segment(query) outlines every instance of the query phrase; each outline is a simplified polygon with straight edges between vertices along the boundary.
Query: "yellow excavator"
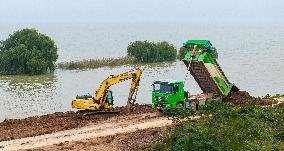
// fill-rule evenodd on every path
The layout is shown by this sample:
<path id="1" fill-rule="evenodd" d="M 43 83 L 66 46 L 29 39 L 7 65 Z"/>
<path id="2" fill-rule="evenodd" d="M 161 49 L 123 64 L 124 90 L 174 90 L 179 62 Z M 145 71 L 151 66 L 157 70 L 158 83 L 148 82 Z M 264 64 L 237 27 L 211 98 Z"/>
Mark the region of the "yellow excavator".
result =
<path id="1" fill-rule="evenodd" d="M 104 80 L 101 84 L 99 88 L 95 92 L 94 96 L 89 95 L 91 94 L 79 96 L 77 95 L 75 99 L 73 99 L 71 104 L 73 109 L 74 108 L 79 109 L 76 113 L 77 117 L 79 117 L 85 119 L 89 119 L 93 116 L 91 115 L 104 114 L 117 114 L 117 112 L 113 111 L 112 112 L 113 104 L 113 97 L 112 92 L 113 91 L 109 90 L 110 86 L 114 85 L 126 80 L 132 79 L 132 81 L 128 99 L 127 106 L 130 107 L 135 102 L 139 84 L 140 78 L 142 73 L 142 69 L 137 68 L 136 71 L 130 71 L 115 75 L 111 75 Z"/>

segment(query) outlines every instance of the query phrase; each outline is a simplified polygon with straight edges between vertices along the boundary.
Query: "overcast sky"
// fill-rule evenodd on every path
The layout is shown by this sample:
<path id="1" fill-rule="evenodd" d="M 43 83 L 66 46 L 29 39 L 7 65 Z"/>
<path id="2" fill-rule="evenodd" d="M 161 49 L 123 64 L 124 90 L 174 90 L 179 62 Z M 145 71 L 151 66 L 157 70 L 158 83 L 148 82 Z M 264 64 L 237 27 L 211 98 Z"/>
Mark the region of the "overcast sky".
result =
<path id="1" fill-rule="evenodd" d="M 68 24 L 75 23 L 103 23 L 107 22 L 116 23 L 147 23 L 158 22 L 181 23 L 226 24 L 233 24 L 237 23 L 246 24 L 284 24 L 284 0 L 0 0 L 0 24 L 35 24 L 58 23 Z"/>

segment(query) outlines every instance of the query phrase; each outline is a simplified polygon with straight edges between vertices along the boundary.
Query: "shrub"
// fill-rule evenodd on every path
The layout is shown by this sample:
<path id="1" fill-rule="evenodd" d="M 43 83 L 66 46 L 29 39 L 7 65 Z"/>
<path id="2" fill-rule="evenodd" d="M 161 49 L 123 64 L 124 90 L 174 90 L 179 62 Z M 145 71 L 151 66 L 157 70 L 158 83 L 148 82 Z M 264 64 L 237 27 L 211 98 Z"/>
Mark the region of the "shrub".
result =
<path id="1" fill-rule="evenodd" d="M 133 60 L 127 57 L 123 57 L 119 58 L 109 58 L 97 59 L 85 60 L 79 61 L 63 62 L 58 64 L 57 67 L 61 69 L 67 69 L 71 70 L 78 69 L 93 69 L 107 66 L 110 67 L 118 66 L 123 65 L 133 64 Z"/>
<path id="2" fill-rule="evenodd" d="M 188 48 L 182 47 L 179 49 L 179 52 L 178 57 L 181 61 L 183 59 L 186 53 L 187 49 Z"/>
<path id="3" fill-rule="evenodd" d="M 38 74 L 42 74 L 47 73 L 48 70 L 52 72 L 55 68 L 55 64 L 54 64 L 58 57 L 57 52 L 57 47 L 54 42 L 51 38 L 43 34 L 39 33 L 34 29 L 24 29 L 15 32 L 9 36 L 6 40 L 0 42 L 0 74 L 32 74 L 30 75 Z"/>
<path id="4" fill-rule="evenodd" d="M 172 61 L 176 59 L 177 51 L 175 47 L 167 42 L 164 41 L 156 43 L 147 41 L 137 41 L 133 42 L 128 45 L 127 52 L 128 56 L 134 58 L 136 62 L 141 62 L 145 63 L 150 62 Z"/>
<path id="5" fill-rule="evenodd" d="M 161 150 L 165 149 L 170 150 L 283 150 L 284 136 L 284 114 L 283 116 L 284 103 L 274 107 L 261 107 L 252 101 L 241 107 L 235 106 L 227 102 L 220 102 L 212 101 L 205 105 L 201 110 L 202 117 L 197 120 L 189 120 L 178 126 L 172 131 L 165 135 L 165 139 L 148 147 L 144 150 Z"/>

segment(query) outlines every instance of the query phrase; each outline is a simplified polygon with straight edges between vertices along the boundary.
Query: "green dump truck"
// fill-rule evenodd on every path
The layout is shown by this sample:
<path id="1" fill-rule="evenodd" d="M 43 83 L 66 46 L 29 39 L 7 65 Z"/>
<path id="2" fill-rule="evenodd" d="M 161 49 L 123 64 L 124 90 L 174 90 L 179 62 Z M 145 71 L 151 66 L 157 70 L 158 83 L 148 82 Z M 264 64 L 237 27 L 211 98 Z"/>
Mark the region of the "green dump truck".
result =
<path id="1" fill-rule="evenodd" d="M 177 80 L 162 80 L 153 82 L 152 101 L 152 106 L 159 109 L 174 108 L 186 108 L 197 109 L 199 105 L 203 104 L 207 101 L 213 98 L 217 98 L 221 99 L 229 95 L 233 91 L 237 91 L 239 90 L 234 84 L 229 82 L 227 78 L 221 68 L 217 62 L 218 55 L 217 51 L 208 40 L 188 40 L 181 49 L 185 50 L 184 56 L 182 60 L 191 74 L 197 82 L 202 90 L 204 94 L 194 96 L 190 96 L 188 92 L 184 91 L 184 82 Z"/>
<path id="2" fill-rule="evenodd" d="M 182 81 L 176 80 L 162 80 L 160 81 L 155 81 L 152 86 L 153 86 L 152 97 L 152 106 L 155 108 L 161 109 L 164 108 L 182 108 L 186 106 L 185 94 L 186 96 L 187 94 L 188 93 L 184 91 L 184 85 Z"/>
<path id="3" fill-rule="evenodd" d="M 213 97 L 207 94 L 194 95 L 190 95 L 188 91 L 184 91 L 184 82 L 179 80 L 159 80 L 161 81 L 156 81 L 152 84 L 153 88 L 152 95 L 152 104 L 153 108 L 157 108 L 162 111 L 166 109 L 178 108 L 179 109 L 188 109 L 197 110 L 199 106 L 199 105 L 206 104 L 204 103 Z"/>

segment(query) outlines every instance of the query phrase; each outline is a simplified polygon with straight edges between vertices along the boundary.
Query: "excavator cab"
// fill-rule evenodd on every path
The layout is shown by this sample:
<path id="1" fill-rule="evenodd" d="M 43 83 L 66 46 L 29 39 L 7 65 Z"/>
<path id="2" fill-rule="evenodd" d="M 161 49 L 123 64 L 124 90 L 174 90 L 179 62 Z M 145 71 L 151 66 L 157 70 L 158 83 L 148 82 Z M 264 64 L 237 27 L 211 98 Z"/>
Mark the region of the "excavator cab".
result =
<path id="1" fill-rule="evenodd" d="M 110 90 L 108 90 L 107 101 L 107 102 L 109 105 L 113 105 L 113 92 Z"/>

